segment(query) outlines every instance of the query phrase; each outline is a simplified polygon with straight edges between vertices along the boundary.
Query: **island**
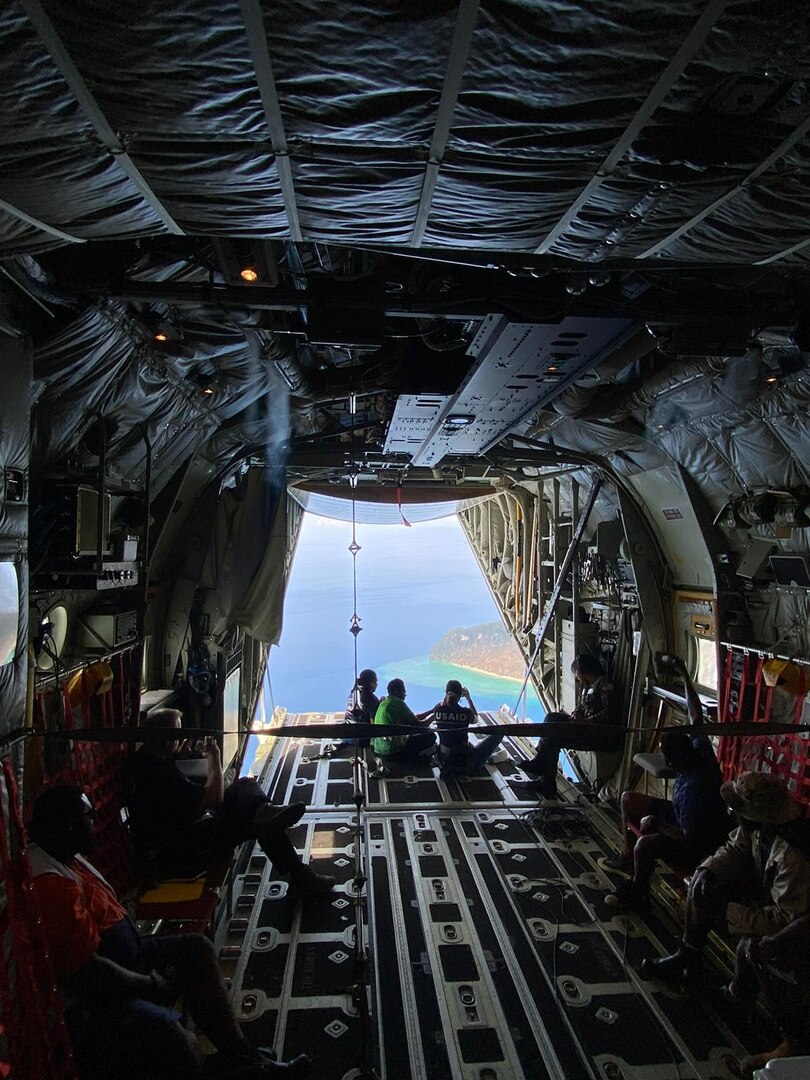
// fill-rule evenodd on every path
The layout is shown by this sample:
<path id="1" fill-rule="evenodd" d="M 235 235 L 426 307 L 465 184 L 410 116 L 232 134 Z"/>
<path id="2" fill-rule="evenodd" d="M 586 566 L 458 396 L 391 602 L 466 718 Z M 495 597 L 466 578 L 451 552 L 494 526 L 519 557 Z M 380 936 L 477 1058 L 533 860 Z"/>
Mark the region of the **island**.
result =
<path id="1" fill-rule="evenodd" d="M 501 623 L 494 621 L 476 626 L 450 629 L 430 650 L 430 660 L 447 663 L 496 676 L 522 680 L 525 674 L 522 658 L 514 640 Z"/>

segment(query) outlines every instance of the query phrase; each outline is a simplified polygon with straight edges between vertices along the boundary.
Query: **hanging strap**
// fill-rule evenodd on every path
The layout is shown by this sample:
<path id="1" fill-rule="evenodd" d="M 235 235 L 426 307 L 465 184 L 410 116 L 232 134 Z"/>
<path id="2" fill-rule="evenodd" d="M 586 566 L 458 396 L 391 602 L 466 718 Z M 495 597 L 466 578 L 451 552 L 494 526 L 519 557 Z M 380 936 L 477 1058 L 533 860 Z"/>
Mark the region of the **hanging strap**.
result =
<path id="1" fill-rule="evenodd" d="M 397 504 L 403 524 L 407 527 L 411 527 L 411 524 L 405 516 L 402 509 L 402 489 L 401 484 L 398 484 L 396 489 L 397 495 Z"/>
<path id="2" fill-rule="evenodd" d="M 800 724 L 802 719 L 807 690 L 806 681 L 806 671 L 804 666 L 800 666 L 799 691 L 796 696 L 795 715 L 795 723 Z"/>

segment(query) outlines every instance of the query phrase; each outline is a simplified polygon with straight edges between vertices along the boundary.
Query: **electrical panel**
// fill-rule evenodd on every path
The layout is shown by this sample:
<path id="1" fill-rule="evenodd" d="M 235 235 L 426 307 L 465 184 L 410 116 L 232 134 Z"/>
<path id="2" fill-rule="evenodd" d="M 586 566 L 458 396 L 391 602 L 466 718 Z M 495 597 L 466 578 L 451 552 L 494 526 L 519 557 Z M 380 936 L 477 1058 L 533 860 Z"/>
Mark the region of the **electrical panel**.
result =
<path id="1" fill-rule="evenodd" d="M 81 486 L 76 489 L 75 518 L 75 538 L 74 553 L 78 555 L 95 555 L 98 550 L 98 493 L 92 488 Z M 103 502 L 102 553 L 110 552 L 110 520 L 111 500 L 109 495 L 105 495 Z"/>
<path id="2" fill-rule="evenodd" d="M 138 631 L 137 612 L 129 611 L 117 613 L 87 613 L 79 619 L 76 637 L 76 644 L 83 649 L 107 651 L 120 647 L 136 640 Z"/>

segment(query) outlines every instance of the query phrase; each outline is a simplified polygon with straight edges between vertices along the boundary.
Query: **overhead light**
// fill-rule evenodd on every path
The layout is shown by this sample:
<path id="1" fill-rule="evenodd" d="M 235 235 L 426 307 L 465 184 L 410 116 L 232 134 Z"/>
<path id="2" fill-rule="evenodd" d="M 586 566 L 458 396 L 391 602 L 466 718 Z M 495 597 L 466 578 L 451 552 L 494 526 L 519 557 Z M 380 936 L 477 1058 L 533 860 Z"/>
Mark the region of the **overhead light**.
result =
<path id="1" fill-rule="evenodd" d="M 206 371 L 198 369 L 190 373 L 188 377 L 194 381 L 204 395 L 212 395 L 217 384 L 218 380 L 218 373 L 215 371 Z"/>
<path id="2" fill-rule="evenodd" d="M 254 266 L 245 266 L 240 271 L 240 277 L 244 282 L 253 283 L 259 279 L 259 275 Z"/>
<path id="3" fill-rule="evenodd" d="M 453 429 L 461 429 L 469 426 L 475 422 L 475 416 L 468 414 L 449 414 L 444 421 L 444 426 Z"/>
<path id="4" fill-rule="evenodd" d="M 170 316 L 165 316 L 150 324 L 154 346 L 159 347 L 162 352 L 170 350 L 175 346 L 180 346 L 183 340 L 183 327 Z"/>

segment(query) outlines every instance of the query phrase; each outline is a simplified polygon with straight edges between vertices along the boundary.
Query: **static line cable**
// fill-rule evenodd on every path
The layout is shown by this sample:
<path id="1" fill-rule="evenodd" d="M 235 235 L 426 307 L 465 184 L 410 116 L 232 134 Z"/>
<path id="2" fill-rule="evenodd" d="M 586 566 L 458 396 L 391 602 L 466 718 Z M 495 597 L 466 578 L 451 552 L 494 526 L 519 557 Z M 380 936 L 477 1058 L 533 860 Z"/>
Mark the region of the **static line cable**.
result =
<path id="1" fill-rule="evenodd" d="M 353 614 L 350 621 L 350 631 L 354 638 L 354 676 L 355 694 L 357 689 L 358 669 L 358 641 L 359 633 L 362 632 L 361 620 L 357 613 L 357 556 L 362 549 L 356 538 L 356 496 L 357 474 L 353 471 L 349 477 L 351 492 L 352 529 L 352 540 L 348 550 L 352 556 L 353 602 Z M 356 464 L 353 462 L 353 470 Z"/>
<path id="2" fill-rule="evenodd" d="M 363 899 L 366 883 L 363 842 L 363 812 L 366 802 L 366 795 L 363 774 L 363 757 L 359 738 L 357 738 L 353 763 L 353 801 L 355 806 L 354 853 L 355 869 L 353 881 L 355 927 L 353 955 L 351 995 L 359 1017 L 359 1045 L 358 1049 L 359 1075 L 363 1080 L 376 1080 L 377 1075 L 371 1063 L 372 1048 L 370 1018 L 368 1011 L 368 991 L 370 976 L 365 936 Z M 357 611 L 357 557 L 362 548 L 357 541 L 356 496 L 358 477 L 355 450 L 355 428 L 353 424 L 351 434 L 352 456 L 352 471 L 349 478 L 351 492 L 352 538 L 349 550 L 352 556 L 353 612 L 349 628 L 354 640 L 353 645 L 354 680 L 353 698 L 355 707 L 360 707 L 358 647 L 358 640 L 362 627 Z M 354 417 L 357 411 L 357 394 L 353 391 L 349 397 L 349 414 Z"/>
<path id="3" fill-rule="evenodd" d="M 585 749 L 581 744 L 593 737 L 632 733 L 651 734 L 651 728 L 569 723 L 525 723 L 516 721 L 508 724 L 486 724 L 474 727 L 475 735 L 500 734 L 504 736 L 550 737 L 559 742 L 563 749 Z M 144 728 L 129 726 L 120 728 L 77 728 L 43 731 L 21 728 L 0 738 L 0 754 L 9 743 L 25 738 L 63 739 L 71 741 L 126 744 L 144 742 Z M 692 727 L 679 724 L 664 725 L 658 730 L 686 730 L 712 737 L 739 738 L 810 735 L 810 724 L 797 724 L 770 722 L 719 722 Z M 346 723 L 294 726 L 281 725 L 257 730 L 257 734 L 276 738 L 312 740 L 338 738 L 346 734 Z M 183 739 L 200 740 L 209 737 L 245 734 L 240 730 L 183 727 L 179 733 Z M 178 739 L 178 728 L 149 728 L 149 738 L 172 742 Z M 420 734 L 421 729 L 406 725 L 387 725 L 385 735 L 412 737 Z M 355 726 L 351 737 L 358 739 L 372 738 L 379 735 L 379 727 L 363 723 Z M 439 732 L 457 730 L 451 725 L 436 724 L 435 730 Z"/>

